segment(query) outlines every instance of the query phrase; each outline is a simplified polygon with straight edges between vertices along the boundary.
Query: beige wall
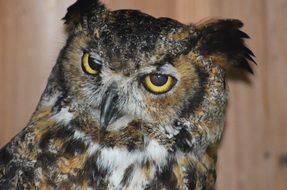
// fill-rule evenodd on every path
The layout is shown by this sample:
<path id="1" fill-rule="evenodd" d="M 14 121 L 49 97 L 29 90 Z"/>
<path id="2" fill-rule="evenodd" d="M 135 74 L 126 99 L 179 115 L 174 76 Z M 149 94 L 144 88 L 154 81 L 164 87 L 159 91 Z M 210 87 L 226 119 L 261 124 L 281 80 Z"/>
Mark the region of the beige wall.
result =
<path id="1" fill-rule="evenodd" d="M 230 81 L 230 100 L 227 119 L 227 125 L 220 151 L 218 169 L 218 190 L 287 190 L 287 184 L 287 61 L 287 0 L 281 0 L 165 0 L 106 0 L 107 5 L 112 8 L 136 8 L 156 16 L 167 16 L 175 18 L 183 22 L 195 22 L 207 17 L 227 17 L 238 18 L 244 21 L 245 25 L 244 30 L 248 32 L 253 39 L 247 42 L 257 56 L 258 65 L 255 69 L 256 74 L 251 78 L 252 84 Z M 56 59 L 57 54 L 64 41 L 62 30 L 62 24 L 60 20 L 64 15 L 66 7 L 74 0 L 0 0 L 0 147 L 23 128 L 31 115 L 44 88 L 49 73 Z"/>

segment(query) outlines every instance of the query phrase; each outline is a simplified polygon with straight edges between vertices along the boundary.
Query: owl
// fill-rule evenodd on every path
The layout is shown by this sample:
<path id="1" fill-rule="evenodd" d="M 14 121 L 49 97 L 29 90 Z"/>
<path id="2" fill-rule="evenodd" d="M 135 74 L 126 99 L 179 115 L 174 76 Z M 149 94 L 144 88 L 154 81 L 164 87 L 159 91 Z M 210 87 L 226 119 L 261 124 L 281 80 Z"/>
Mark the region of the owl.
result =
<path id="1" fill-rule="evenodd" d="M 0 150 L 0 189 L 95 189 L 99 190 L 112 189 L 119 190 L 123 189 L 136 190 L 146 189 L 150 190 L 171 189 L 207 190 L 214 189 L 216 178 L 217 147 L 223 131 L 227 98 L 226 75 L 232 70 L 242 75 L 252 71 L 253 52 L 244 45 L 248 35 L 240 30 L 243 25 L 241 21 L 231 19 L 213 20 L 187 25 L 169 18 L 155 18 L 136 10 L 118 10 L 112 11 L 96 0 L 79 0 L 69 7 L 64 18 L 67 36 L 67 40 L 50 75 L 47 86 L 27 126 L 6 145 Z"/>

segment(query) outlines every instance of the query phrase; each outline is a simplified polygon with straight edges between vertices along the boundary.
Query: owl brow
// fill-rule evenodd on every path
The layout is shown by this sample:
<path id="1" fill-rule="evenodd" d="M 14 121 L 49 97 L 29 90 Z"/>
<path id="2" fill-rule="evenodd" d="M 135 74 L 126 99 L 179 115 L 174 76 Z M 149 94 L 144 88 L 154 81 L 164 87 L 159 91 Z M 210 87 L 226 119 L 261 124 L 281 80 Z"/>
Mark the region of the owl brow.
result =
<path id="1" fill-rule="evenodd" d="M 173 59 L 170 55 L 166 55 L 161 61 L 155 63 L 155 65 L 157 69 L 157 70 L 164 66 L 164 65 L 169 64 L 173 66 L 174 66 Z"/>

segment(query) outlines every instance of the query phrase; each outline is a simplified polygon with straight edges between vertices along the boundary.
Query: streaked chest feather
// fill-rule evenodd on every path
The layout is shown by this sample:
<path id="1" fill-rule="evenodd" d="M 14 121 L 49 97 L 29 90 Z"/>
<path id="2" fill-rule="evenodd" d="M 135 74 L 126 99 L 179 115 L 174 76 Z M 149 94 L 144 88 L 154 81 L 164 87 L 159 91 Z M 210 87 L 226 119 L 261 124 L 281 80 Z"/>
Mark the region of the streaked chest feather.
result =
<path id="1" fill-rule="evenodd" d="M 201 185 L 207 185 L 206 190 L 209 185 L 213 185 L 215 181 L 215 161 L 213 157 L 206 152 L 196 155 L 191 151 L 185 151 L 185 148 L 180 146 L 188 146 L 188 144 L 177 143 L 175 138 L 165 139 L 159 133 L 153 132 L 147 133 L 151 129 L 147 126 L 141 125 L 137 122 L 131 123 L 119 133 L 113 133 L 113 132 L 102 134 L 95 128 L 81 128 L 71 121 L 65 128 L 59 121 L 50 123 L 49 127 L 42 128 L 40 119 L 33 124 L 37 125 L 31 131 L 27 130 L 22 136 L 15 140 L 16 144 L 20 144 L 24 142 L 22 146 L 17 149 L 18 151 L 11 156 L 11 160 L 7 161 L 7 166 L 4 172 L 7 177 L 9 172 L 14 172 L 14 178 L 24 184 L 26 189 L 36 188 L 59 189 L 155 189 L 205 189 Z M 7 153 L 15 146 L 12 144 L 7 149 Z M 12 171 L 17 164 L 18 170 Z M 180 137 L 183 141 L 186 137 L 181 135 Z M 63 114 L 72 119 L 71 115 Z M 31 144 L 26 144 L 26 142 L 31 142 Z M 144 135 L 141 131 L 145 131 Z"/>

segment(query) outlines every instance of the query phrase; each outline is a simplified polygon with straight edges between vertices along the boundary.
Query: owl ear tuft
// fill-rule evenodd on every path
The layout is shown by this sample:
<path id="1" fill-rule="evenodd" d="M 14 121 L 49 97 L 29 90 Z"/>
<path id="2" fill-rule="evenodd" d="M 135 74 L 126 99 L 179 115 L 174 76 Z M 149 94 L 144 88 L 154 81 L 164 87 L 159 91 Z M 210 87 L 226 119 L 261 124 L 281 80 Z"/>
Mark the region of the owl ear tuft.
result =
<path id="1" fill-rule="evenodd" d="M 245 33 L 239 29 L 244 25 L 240 20 L 230 19 L 225 20 L 216 20 L 204 22 L 197 25 L 199 36 L 199 40 L 196 48 L 201 55 L 214 58 L 215 62 L 221 65 L 226 69 L 232 68 L 240 68 L 248 72 L 253 74 L 253 71 L 250 65 L 250 61 L 251 62 L 255 63 L 254 59 L 255 55 L 253 53 L 245 44 L 245 39 L 248 39 L 250 37 Z"/>
<path id="2" fill-rule="evenodd" d="M 84 20 L 85 18 L 94 16 L 98 14 L 104 10 L 106 10 L 106 7 L 101 3 L 97 0 L 78 0 L 68 8 L 65 16 L 63 19 L 66 26 L 66 30 L 69 32 L 74 30 L 79 24 L 83 24 L 85 22 Z"/>

